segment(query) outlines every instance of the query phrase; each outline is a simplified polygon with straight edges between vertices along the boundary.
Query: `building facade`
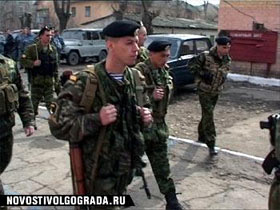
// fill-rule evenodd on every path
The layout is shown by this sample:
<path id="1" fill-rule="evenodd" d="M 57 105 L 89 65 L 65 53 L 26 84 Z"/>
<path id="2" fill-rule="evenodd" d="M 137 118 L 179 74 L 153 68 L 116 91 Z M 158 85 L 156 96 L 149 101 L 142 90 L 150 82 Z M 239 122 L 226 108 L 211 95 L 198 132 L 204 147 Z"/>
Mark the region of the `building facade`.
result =
<path id="1" fill-rule="evenodd" d="M 250 75 L 272 77 L 276 78 L 280 78 L 280 1 L 278 0 L 221 0 L 220 4 L 218 26 L 218 30 L 234 30 L 257 31 L 274 31 L 278 33 L 278 40 L 276 43 L 277 47 L 276 56 L 276 62 L 269 67 L 267 63 L 233 61 L 232 66 L 233 73 L 234 72 Z"/>

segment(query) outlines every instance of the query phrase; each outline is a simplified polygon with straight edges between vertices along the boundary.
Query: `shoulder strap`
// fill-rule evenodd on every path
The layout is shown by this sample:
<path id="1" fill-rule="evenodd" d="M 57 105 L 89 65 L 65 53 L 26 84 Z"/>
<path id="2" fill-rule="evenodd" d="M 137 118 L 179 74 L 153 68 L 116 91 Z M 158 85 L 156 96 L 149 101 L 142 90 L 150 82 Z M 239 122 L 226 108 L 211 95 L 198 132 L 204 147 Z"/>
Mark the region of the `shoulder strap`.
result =
<path id="1" fill-rule="evenodd" d="M 93 65 L 83 71 L 89 73 L 89 77 L 88 75 L 87 80 L 84 92 L 81 100 L 80 105 L 81 106 L 85 107 L 86 112 L 89 112 L 93 104 L 97 88 L 98 87 L 99 87 L 101 98 L 103 105 L 107 104 L 106 103 L 105 95 L 104 90 L 102 86 L 99 81 L 99 79 L 97 75 Z"/>
<path id="2" fill-rule="evenodd" d="M 83 94 L 82 99 L 80 103 L 80 105 L 84 106 L 87 112 L 89 112 L 94 100 L 97 88 L 98 85 L 100 93 L 100 94 L 103 106 L 104 105 L 106 105 L 106 100 L 105 93 L 103 87 L 100 82 L 99 78 L 94 68 L 94 66 L 90 66 L 85 70 L 84 71 L 89 73 L 90 75 L 87 79 L 85 90 Z M 94 153 L 93 152 L 93 157 L 94 163 L 92 167 L 91 174 L 90 188 L 88 190 L 89 194 L 93 194 L 93 189 L 92 187 L 96 177 L 96 172 L 98 164 L 99 155 L 100 155 L 103 144 L 105 142 L 106 134 L 106 126 L 102 126 L 99 133 L 97 140 L 96 149 Z"/>
<path id="3" fill-rule="evenodd" d="M 143 81 L 144 80 L 143 78 L 141 82 L 141 76 L 143 77 L 139 71 L 135 69 L 131 69 L 131 70 L 136 87 L 136 96 L 137 102 L 139 106 L 143 106 L 144 104 L 143 94 L 144 90 L 144 86 Z"/>

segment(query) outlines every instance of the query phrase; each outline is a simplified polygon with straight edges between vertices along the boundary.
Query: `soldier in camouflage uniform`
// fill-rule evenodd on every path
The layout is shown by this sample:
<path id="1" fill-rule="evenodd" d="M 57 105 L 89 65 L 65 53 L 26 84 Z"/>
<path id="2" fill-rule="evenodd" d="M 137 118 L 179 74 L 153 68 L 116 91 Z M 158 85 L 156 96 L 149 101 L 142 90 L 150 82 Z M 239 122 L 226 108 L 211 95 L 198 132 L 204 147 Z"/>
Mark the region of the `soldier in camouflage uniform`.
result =
<path id="1" fill-rule="evenodd" d="M 143 62 L 149 58 L 149 54 L 148 50 L 144 47 L 144 42 L 146 41 L 147 37 L 147 32 L 145 27 L 141 21 L 140 24 L 141 26 L 138 33 L 138 42 L 139 52 L 137 58 L 136 64 L 140 62 Z"/>
<path id="2" fill-rule="evenodd" d="M 12 128 L 15 124 L 15 119 L 14 112 L 16 111 L 19 113 L 24 129 L 26 136 L 32 135 L 34 131 L 34 123 L 33 121 L 34 117 L 32 105 L 27 91 L 25 91 L 22 82 L 21 77 L 16 67 L 16 63 L 11 59 L 6 58 L 0 54 L 0 175 L 1 175 L 10 162 L 12 154 L 13 140 Z M 0 195 L 3 195 L 4 193 L 3 187 L 0 178 Z M 4 209 L 7 207 L 0 207 L 0 209 Z"/>
<path id="3" fill-rule="evenodd" d="M 134 68 L 140 71 L 145 76 L 146 90 L 152 105 L 152 114 L 154 121 L 151 128 L 145 128 L 143 133 L 145 140 L 145 150 L 150 162 L 161 193 L 164 194 L 167 202 L 166 209 L 169 210 L 181 210 L 182 208 L 177 199 L 175 186 L 170 174 L 170 169 L 167 151 L 167 142 L 169 134 L 167 125 L 165 121 L 165 118 L 170 97 L 173 87 L 172 80 L 168 72 L 168 68 L 166 64 L 170 55 L 170 49 L 171 43 L 164 41 L 153 41 L 148 47 L 150 54 L 149 59 L 143 62 L 137 64 Z"/>
<path id="4" fill-rule="evenodd" d="M 38 113 L 38 106 L 43 97 L 46 103 L 47 110 L 50 110 L 50 105 L 53 100 L 54 96 L 54 89 L 59 80 L 58 75 L 58 57 L 57 52 L 55 46 L 51 45 L 50 42 L 51 39 L 50 30 L 48 27 L 43 27 L 39 33 L 39 41 L 34 44 L 29 46 L 24 53 L 21 58 L 22 65 L 30 72 L 31 78 L 31 97 L 34 109 L 35 115 L 39 114 Z"/>
<path id="5" fill-rule="evenodd" d="M 201 106 L 202 113 L 202 117 L 198 127 L 198 132 L 199 136 L 198 141 L 206 143 L 209 149 L 209 155 L 217 155 L 217 151 L 215 149 L 216 134 L 214 120 L 213 112 L 218 99 L 219 95 L 223 88 L 223 85 L 225 81 L 230 68 L 230 64 L 231 60 L 229 56 L 230 44 L 230 38 L 223 36 L 216 38 L 217 45 L 209 50 L 211 52 L 204 52 L 197 56 L 191 59 L 188 64 L 190 71 L 195 75 L 198 91 L 199 99 Z"/>
<path id="6" fill-rule="evenodd" d="M 120 195 L 124 193 L 127 186 L 131 181 L 134 169 L 142 168 L 142 164 L 141 157 L 144 152 L 144 140 L 140 130 L 141 126 L 151 123 L 152 118 L 149 109 L 136 106 L 136 87 L 131 70 L 128 66 L 135 64 L 138 51 L 136 30 L 141 26 L 133 22 L 129 21 L 116 21 L 103 28 L 103 34 L 105 35 L 108 52 L 107 58 L 94 66 L 94 71 L 98 78 L 98 85 L 93 102 L 88 114 L 81 104 L 83 93 L 85 92 L 87 81 L 91 76 L 89 72 L 83 71 L 71 76 L 69 81 L 65 85 L 57 100 L 58 107 L 55 112 L 60 114 L 57 117 L 57 123 L 61 125 L 60 134 L 55 136 L 66 135 L 63 139 L 67 139 L 71 142 L 79 142 L 82 149 L 85 171 L 86 188 L 87 194 L 100 195 Z M 105 129 L 105 133 L 102 146 L 99 157 L 95 178 L 91 176 L 94 163 L 93 156 L 96 152 L 96 145 L 102 129 Z M 50 123 L 50 128 L 53 134 L 56 132 Z"/>

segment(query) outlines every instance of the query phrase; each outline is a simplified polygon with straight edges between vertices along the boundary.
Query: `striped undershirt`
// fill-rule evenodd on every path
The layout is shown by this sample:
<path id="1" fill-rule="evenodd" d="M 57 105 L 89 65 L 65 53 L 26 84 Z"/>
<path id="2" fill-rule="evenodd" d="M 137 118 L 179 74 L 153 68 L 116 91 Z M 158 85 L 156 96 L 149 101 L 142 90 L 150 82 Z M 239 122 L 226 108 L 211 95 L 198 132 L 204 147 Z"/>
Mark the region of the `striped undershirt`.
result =
<path id="1" fill-rule="evenodd" d="M 123 74 L 117 73 L 109 73 L 110 77 L 111 77 L 116 80 L 119 81 L 123 81 Z"/>

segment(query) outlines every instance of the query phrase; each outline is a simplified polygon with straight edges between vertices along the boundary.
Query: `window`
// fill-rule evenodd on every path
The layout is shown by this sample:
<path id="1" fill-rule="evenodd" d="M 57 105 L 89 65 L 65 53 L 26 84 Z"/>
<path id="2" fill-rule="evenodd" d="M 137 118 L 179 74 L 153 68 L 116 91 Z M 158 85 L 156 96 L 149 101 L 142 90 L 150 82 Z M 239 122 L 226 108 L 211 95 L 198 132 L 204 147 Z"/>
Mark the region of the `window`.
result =
<path id="1" fill-rule="evenodd" d="M 91 7 L 90 6 L 86 6 L 85 9 L 85 17 L 90 17 L 91 15 Z"/>
<path id="2" fill-rule="evenodd" d="M 180 56 L 194 54 L 194 45 L 193 40 L 188 40 L 190 41 L 185 41 L 182 45 L 180 51 Z"/>
<path id="3" fill-rule="evenodd" d="M 253 30 L 261 30 L 259 31 L 265 30 L 265 28 L 264 24 L 256 22 L 253 22 Z"/>
<path id="4" fill-rule="evenodd" d="M 92 40 L 98 40 L 99 38 L 98 32 L 91 32 L 91 36 Z"/>
<path id="5" fill-rule="evenodd" d="M 203 52 L 209 50 L 208 44 L 206 40 L 196 40 L 196 45 L 197 53 Z"/>
<path id="6" fill-rule="evenodd" d="M 76 17 L 76 7 L 72 7 L 71 9 L 72 17 Z"/>

